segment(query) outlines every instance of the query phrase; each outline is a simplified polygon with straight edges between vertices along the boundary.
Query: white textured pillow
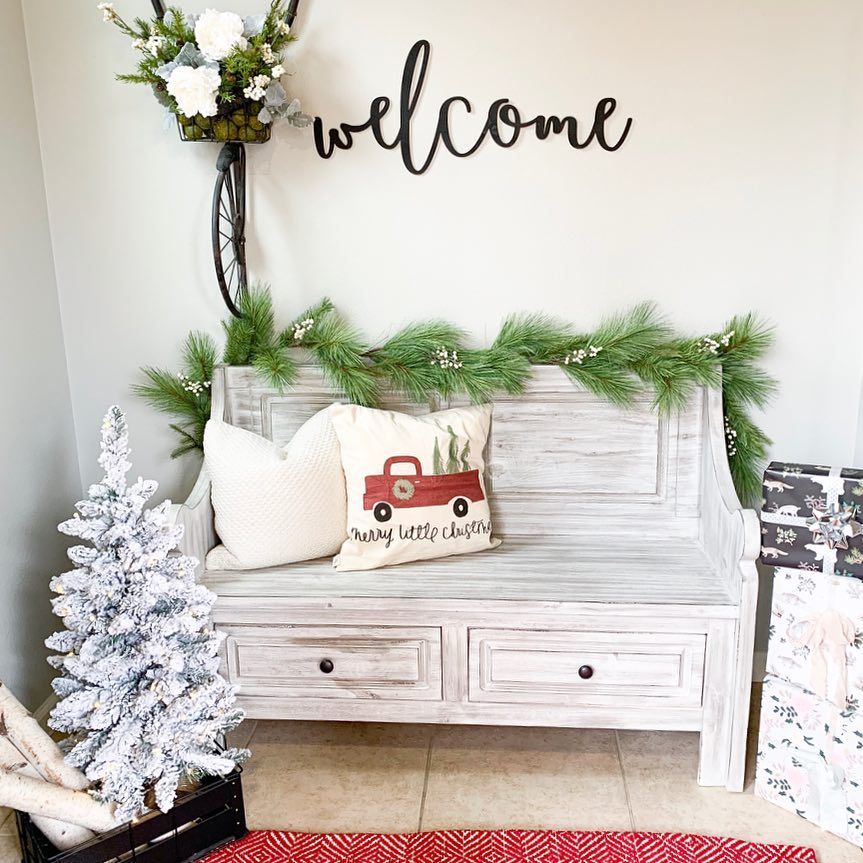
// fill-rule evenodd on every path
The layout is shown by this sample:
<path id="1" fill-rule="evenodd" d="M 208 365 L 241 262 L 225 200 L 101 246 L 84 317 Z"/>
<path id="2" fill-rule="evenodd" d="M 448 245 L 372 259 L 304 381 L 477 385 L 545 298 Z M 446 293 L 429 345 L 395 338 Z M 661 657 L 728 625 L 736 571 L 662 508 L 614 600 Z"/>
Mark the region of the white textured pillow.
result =
<path id="1" fill-rule="evenodd" d="M 223 544 L 213 549 L 207 556 L 207 570 L 239 570 L 265 567 L 328 556 L 336 552 L 346 537 L 346 495 L 338 441 L 331 419 L 331 407 L 317 413 L 301 426 L 288 444 L 280 446 L 260 436 L 218 420 L 207 422 L 204 439 L 205 463 L 211 482 L 216 531 Z"/>
<path id="2" fill-rule="evenodd" d="M 501 541 L 493 537 L 489 503 L 485 492 L 483 455 L 489 431 L 492 410 L 489 405 L 458 408 L 416 417 L 391 411 L 371 409 L 354 405 L 337 405 L 332 408 L 332 421 L 339 439 L 347 490 L 347 538 L 333 564 L 340 571 L 365 570 L 409 561 L 422 560 L 495 548 Z"/>

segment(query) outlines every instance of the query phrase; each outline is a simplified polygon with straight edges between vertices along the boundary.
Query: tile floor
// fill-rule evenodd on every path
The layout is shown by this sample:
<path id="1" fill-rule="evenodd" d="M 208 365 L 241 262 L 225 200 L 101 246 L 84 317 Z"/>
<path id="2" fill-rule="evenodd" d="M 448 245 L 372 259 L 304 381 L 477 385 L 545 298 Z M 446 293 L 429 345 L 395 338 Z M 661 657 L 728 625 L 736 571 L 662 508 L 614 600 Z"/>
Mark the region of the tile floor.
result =
<path id="1" fill-rule="evenodd" d="M 234 734 L 238 745 L 250 744 L 254 754 L 243 779 L 250 828 L 288 828 L 305 831 L 409 831 L 451 827 L 482 828 L 505 827 L 677 831 L 727 835 L 756 840 L 815 846 L 821 863 L 863 863 L 863 851 L 752 795 L 751 785 L 755 740 L 751 740 L 749 783 L 743 795 L 696 786 L 698 735 L 689 733 L 424 726 L 371 724 L 248 722 Z M 0 828 L 0 863 L 18 863 L 13 820 L 7 817 Z"/>

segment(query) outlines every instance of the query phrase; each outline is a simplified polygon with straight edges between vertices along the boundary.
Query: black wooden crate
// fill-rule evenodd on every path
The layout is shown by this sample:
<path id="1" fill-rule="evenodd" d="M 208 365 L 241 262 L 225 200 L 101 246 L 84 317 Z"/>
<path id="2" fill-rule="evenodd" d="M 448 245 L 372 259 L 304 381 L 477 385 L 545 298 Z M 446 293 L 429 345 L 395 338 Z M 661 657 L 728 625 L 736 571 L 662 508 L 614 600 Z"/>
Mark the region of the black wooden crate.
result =
<path id="1" fill-rule="evenodd" d="M 23 863 L 151 863 L 184 863 L 200 858 L 220 846 L 243 837 L 247 832 L 241 782 L 241 768 L 237 769 L 225 778 L 207 777 L 197 790 L 178 798 L 174 808 L 167 813 L 154 812 L 66 851 L 58 851 L 33 824 L 27 813 L 16 812 Z"/>

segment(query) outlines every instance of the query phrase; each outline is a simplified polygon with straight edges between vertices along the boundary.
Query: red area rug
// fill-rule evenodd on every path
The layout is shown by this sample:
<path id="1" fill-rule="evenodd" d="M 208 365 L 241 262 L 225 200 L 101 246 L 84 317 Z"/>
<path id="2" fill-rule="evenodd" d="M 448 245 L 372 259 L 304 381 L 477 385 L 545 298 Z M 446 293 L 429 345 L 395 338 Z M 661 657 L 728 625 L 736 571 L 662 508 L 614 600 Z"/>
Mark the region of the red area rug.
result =
<path id="1" fill-rule="evenodd" d="M 205 863 L 818 863 L 814 850 L 800 847 L 751 843 L 735 839 L 672 833 L 588 832 L 512 830 L 489 831 L 458 830 L 395 835 L 377 834 L 309 834 L 268 831 L 257 831 L 207 857 Z"/>

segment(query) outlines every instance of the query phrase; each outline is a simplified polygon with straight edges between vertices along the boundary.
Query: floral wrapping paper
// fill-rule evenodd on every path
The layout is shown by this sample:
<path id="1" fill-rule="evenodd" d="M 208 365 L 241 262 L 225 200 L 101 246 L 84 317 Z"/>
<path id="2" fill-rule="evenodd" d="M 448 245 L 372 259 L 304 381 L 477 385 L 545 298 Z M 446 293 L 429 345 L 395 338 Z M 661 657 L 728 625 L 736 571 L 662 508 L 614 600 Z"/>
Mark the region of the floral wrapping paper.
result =
<path id="1" fill-rule="evenodd" d="M 857 711 L 863 701 L 863 580 L 777 567 L 774 574 L 773 597 L 766 670 L 768 675 L 787 681 L 828 701 L 841 711 Z"/>
<path id="2" fill-rule="evenodd" d="M 830 549 L 827 545 L 816 543 L 807 522 L 815 509 L 825 510 L 833 506 L 850 506 L 863 507 L 863 470 L 848 468 L 772 462 L 765 471 L 763 485 L 763 503 L 761 516 L 762 544 L 761 560 L 768 565 L 863 578 L 863 534 L 848 539 L 848 549 Z"/>
<path id="3" fill-rule="evenodd" d="M 828 701 L 786 681 L 769 676 L 764 681 L 755 788 L 756 794 L 863 848 L 863 716 L 855 711 L 841 711 Z"/>

